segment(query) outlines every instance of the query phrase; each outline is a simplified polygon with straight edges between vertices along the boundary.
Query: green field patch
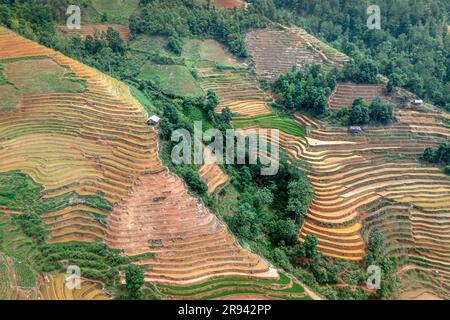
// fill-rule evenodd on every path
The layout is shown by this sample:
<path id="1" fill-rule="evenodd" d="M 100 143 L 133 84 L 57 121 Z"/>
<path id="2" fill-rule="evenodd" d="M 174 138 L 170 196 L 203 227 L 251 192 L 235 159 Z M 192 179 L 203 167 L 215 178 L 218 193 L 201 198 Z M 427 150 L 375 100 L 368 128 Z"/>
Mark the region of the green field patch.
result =
<path id="1" fill-rule="evenodd" d="M 21 59 L 8 62 L 2 64 L 3 68 L 2 75 L 7 79 L 8 83 L 0 86 L 0 112 L 9 111 L 15 108 L 19 102 L 20 96 L 24 94 L 41 93 L 81 92 L 85 92 L 85 86 L 79 81 L 67 77 L 67 69 L 60 66 L 51 59 L 40 59 L 38 62 L 34 59 Z"/>
<path id="2" fill-rule="evenodd" d="M 36 278 L 34 273 L 27 263 L 21 261 L 16 259 L 13 259 L 13 266 L 15 271 L 16 277 L 17 286 L 24 288 L 31 288 L 36 286 Z"/>
<path id="3" fill-rule="evenodd" d="M 188 108 L 183 109 L 183 111 L 184 115 L 188 117 L 192 122 L 197 121 L 201 121 L 202 123 L 203 130 L 207 130 L 213 128 L 213 126 L 210 120 L 205 114 L 205 112 L 199 107 L 195 106 L 191 106 Z"/>
<path id="4" fill-rule="evenodd" d="M 6 300 L 11 299 L 11 286 L 10 271 L 7 264 L 5 257 L 1 254 L 0 255 L 0 300 Z"/>
<path id="5" fill-rule="evenodd" d="M 141 72 L 138 78 L 142 80 L 147 80 L 154 81 L 156 86 L 166 93 L 178 96 L 189 97 L 194 97 L 203 95 L 203 91 L 197 83 L 187 67 L 176 65 L 159 65 L 149 62 L 142 67 Z"/>
<path id="6" fill-rule="evenodd" d="M 8 83 L 8 81 L 4 73 L 3 72 L 3 68 L 4 68 L 2 64 L 0 64 L 0 86 L 4 85 Z"/>
<path id="7" fill-rule="evenodd" d="M 167 55 L 172 55 L 167 49 L 168 41 L 166 37 L 161 36 L 157 36 L 139 35 L 135 39 L 131 41 L 129 45 L 130 49 L 145 52 L 152 53 L 158 50 L 163 50 Z"/>
<path id="8" fill-rule="evenodd" d="M 158 287 L 170 289 L 176 291 L 190 291 L 200 289 L 207 286 L 230 282 L 236 283 L 243 282 L 250 282 L 263 285 L 270 285 L 274 284 L 281 285 L 286 285 L 290 283 L 291 279 L 281 272 L 279 280 L 258 279 L 236 278 L 226 278 L 213 280 L 190 286 L 182 286 L 184 287 L 173 286 L 161 285 Z"/>
<path id="9" fill-rule="evenodd" d="M 38 254 L 37 248 L 34 242 L 24 234 L 23 230 L 17 225 L 12 217 L 4 214 L 0 214 L 0 300 L 11 298 L 11 285 L 13 285 L 13 276 L 15 275 L 15 282 L 19 287 L 28 288 L 36 287 L 36 282 L 35 271 L 33 270 Z"/>
<path id="10" fill-rule="evenodd" d="M 218 64 L 232 66 L 237 64 L 237 60 L 233 57 L 223 45 L 216 41 L 211 39 L 204 40 L 196 39 L 185 39 L 182 53 L 182 57 L 188 61 L 191 66 L 195 65 L 201 61 L 207 61 Z"/>
<path id="11" fill-rule="evenodd" d="M 212 299 L 229 295 L 242 294 L 254 294 L 277 297 L 275 298 L 310 299 L 305 294 L 304 288 L 296 282 L 294 282 L 286 275 L 281 272 L 278 280 L 257 279 L 235 278 L 228 278 L 212 280 L 199 284 L 185 287 L 165 286 L 163 285 L 159 286 L 164 293 L 169 296 L 199 299 Z"/>
<path id="12" fill-rule="evenodd" d="M 271 129 L 277 129 L 284 132 L 288 134 L 299 136 L 305 136 L 305 128 L 299 124 L 291 118 L 270 114 L 248 119 L 237 119 L 233 120 L 233 126 L 236 128 L 243 128 L 251 126 L 257 126 L 262 128 Z"/>
<path id="13" fill-rule="evenodd" d="M 150 115 L 157 113 L 157 109 L 144 93 L 142 91 L 131 85 L 128 85 L 130 89 L 132 95 L 142 106 L 149 116 Z"/>
<path id="14" fill-rule="evenodd" d="M 136 11 L 139 6 L 140 0 L 91 0 L 92 5 L 97 12 L 102 15 L 105 14 L 108 18 L 109 21 L 113 20 L 122 21 L 126 20 Z"/>
<path id="15" fill-rule="evenodd" d="M 166 37 L 161 36 L 157 36 L 139 35 L 133 40 L 129 43 L 130 51 L 133 55 L 137 53 L 145 54 L 148 56 L 144 59 L 146 60 L 142 59 L 142 65 L 148 60 L 152 60 L 155 64 L 166 65 L 170 65 L 174 64 L 181 65 L 185 65 L 185 60 L 181 57 L 168 50 L 167 47 L 168 41 Z"/>

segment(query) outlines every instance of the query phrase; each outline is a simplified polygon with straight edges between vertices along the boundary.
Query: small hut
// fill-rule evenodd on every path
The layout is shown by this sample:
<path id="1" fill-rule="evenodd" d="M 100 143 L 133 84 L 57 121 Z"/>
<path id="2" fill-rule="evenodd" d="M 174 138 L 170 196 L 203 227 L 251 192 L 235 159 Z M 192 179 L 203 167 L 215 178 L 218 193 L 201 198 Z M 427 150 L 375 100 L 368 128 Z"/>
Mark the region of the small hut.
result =
<path id="1" fill-rule="evenodd" d="M 159 124 L 160 120 L 160 118 L 158 116 L 154 115 L 149 118 L 148 117 L 147 124 L 151 126 L 155 126 Z"/>

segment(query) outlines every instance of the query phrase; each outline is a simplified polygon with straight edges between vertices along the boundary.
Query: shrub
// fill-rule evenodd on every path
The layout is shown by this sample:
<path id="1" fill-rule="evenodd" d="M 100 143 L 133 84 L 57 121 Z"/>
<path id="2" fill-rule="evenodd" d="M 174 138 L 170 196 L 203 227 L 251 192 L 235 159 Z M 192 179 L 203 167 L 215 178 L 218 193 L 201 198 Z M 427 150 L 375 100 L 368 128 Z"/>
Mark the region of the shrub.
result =
<path id="1" fill-rule="evenodd" d="M 130 298 L 138 298 L 139 296 L 139 292 L 141 288 L 144 283 L 144 273 L 142 267 L 137 265 L 131 264 L 125 269 L 126 287 L 129 293 Z"/>

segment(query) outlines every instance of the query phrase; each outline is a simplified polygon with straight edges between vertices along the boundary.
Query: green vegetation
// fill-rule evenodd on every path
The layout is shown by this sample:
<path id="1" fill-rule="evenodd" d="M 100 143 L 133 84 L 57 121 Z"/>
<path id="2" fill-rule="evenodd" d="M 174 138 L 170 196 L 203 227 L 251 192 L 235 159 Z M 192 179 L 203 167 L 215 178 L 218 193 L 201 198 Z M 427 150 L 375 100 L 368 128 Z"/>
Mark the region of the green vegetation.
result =
<path id="1" fill-rule="evenodd" d="M 362 125 L 367 124 L 370 122 L 375 124 L 379 123 L 385 125 L 391 122 L 394 118 L 393 109 L 394 111 L 394 106 L 390 104 L 386 103 L 380 98 L 376 97 L 370 104 L 362 98 L 357 98 L 353 103 L 352 109 L 349 114 L 349 124 L 354 125 Z"/>
<path id="2" fill-rule="evenodd" d="M 0 111 L 8 111 L 14 108 L 17 104 L 21 95 L 29 93 L 78 92 L 82 92 L 86 89 L 81 82 L 66 77 L 67 70 L 60 66 L 50 59 L 39 59 L 39 63 L 36 63 L 35 59 L 32 58 L 28 59 L 22 59 L 6 63 L 4 62 L 2 66 L 2 73 L 0 73 L 0 83 L 2 76 L 5 80 L 3 84 L 0 88 L 0 99 L 2 103 Z M 6 78 L 8 79 L 6 84 Z"/>
<path id="3" fill-rule="evenodd" d="M 147 113 L 148 114 L 154 114 L 158 112 L 153 104 L 143 92 L 132 85 L 129 85 L 130 89 L 131 92 L 134 98 L 138 100 L 138 101 L 143 107 Z"/>
<path id="4" fill-rule="evenodd" d="M 441 165 L 443 166 L 443 172 L 448 175 L 450 175 L 450 144 L 448 143 L 443 143 L 435 150 L 431 147 L 426 148 L 420 158 L 423 161 L 430 163 Z"/>
<path id="5" fill-rule="evenodd" d="M 240 56 L 246 56 L 244 36 L 246 31 L 253 27 L 257 28 L 266 26 L 268 20 L 263 17 L 252 10 L 246 11 L 242 9 L 232 10 L 210 10 L 206 6 L 195 1 L 191 1 L 173 0 L 169 1 L 163 0 L 146 1 L 146 3 L 139 14 L 130 18 L 130 28 L 133 34 L 140 34 L 172 36 L 182 37 L 191 36 L 212 37 L 228 46 L 232 52 Z"/>
<path id="6" fill-rule="evenodd" d="M 129 293 L 129 297 L 133 299 L 138 298 L 139 296 L 139 292 L 141 288 L 144 283 L 144 276 L 143 269 L 142 267 L 137 265 L 131 264 L 130 266 L 129 264 L 125 270 L 126 286 L 126 287 Z"/>
<path id="7" fill-rule="evenodd" d="M 322 69 L 320 65 L 317 64 L 313 65 L 309 65 L 298 71 L 294 66 L 292 71 L 288 73 L 279 76 L 273 85 L 273 89 L 277 96 L 276 101 L 279 105 L 291 110 L 309 110 L 313 112 L 317 115 L 325 113 L 327 106 L 327 99 L 336 85 L 336 72 L 328 72 Z"/>
<path id="8" fill-rule="evenodd" d="M 129 44 L 129 48 L 131 53 L 138 52 L 149 54 L 147 58 L 143 61 L 144 64 L 147 59 L 152 60 L 155 64 L 166 65 L 174 65 L 172 64 L 184 65 L 184 59 L 169 49 L 169 43 L 167 38 L 162 36 L 138 35 L 131 40 Z"/>
<path id="9" fill-rule="evenodd" d="M 258 126 L 264 128 L 273 129 L 277 129 L 291 135 L 301 136 L 305 136 L 305 129 L 294 120 L 290 118 L 273 114 L 269 114 L 247 119 L 237 119 L 233 120 L 233 126 L 237 128 L 247 127 L 252 126 Z"/>
<path id="10" fill-rule="evenodd" d="M 373 2 L 366 0 L 354 0 L 331 2 L 324 1 L 319 3 L 314 0 L 263 0 L 261 6 L 260 12 L 283 23 L 293 23 L 301 26 L 315 35 L 324 39 L 337 49 L 355 58 L 362 56 L 362 60 L 371 61 L 367 66 L 372 70 L 376 68 L 396 84 L 410 90 L 419 96 L 430 100 L 434 103 L 449 110 L 450 106 L 450 70 L 447 62 L 450 43 L 450 35 L 448 31 L 448 13 L 450 9 L 448 0 L 411 0 L 399 1 L 381 0 L 376 3 L 380 7 L 381 17 L 381 30 L 371 30 L 366 27 L 367 16 L 366 11 Z M 357 77 L 356 80 L 374 81 L 373 72 L 367 76 Z"/>
<path id="11" fill-rule="evenodd" d="M 104 210 L 111 210 L 112 206 L 100 195 L 82 196 L 72 193 L 53 198 L 41 198 L 42 187 L 38 185 L 26 175 L 18 172 L 0 173 L 0 208 L 22 212 L 21 214 L 15 215 L 0 224 L 1 246 L 1 251 L 15 259 L 14 265 L 18 267 L 18 271 L 24 285 L 29 287 L 32 277 L 29 270 L 31 265 L 37 271 L 49 272 L 54 271 L 65 272 L 65 263 L 79 265 L 85 277 L 101 280 L 110 285 L 119 283 L 119 270 L 132 262 L 132 258 L 123 255 L 120 250 L 109 249 L 104 243 L 97 243 L 71 242 L 60 244 L 45 244 L 48 231 L 40 215 L 45 212 L 51 212 L 65 207 L 69 205 L 85 204 L 93 208 Z M 22 232 L 27 236 L 21 236 Z"/>
<path id="12" fill-rule="evenodd" d="M 17 284 L 20 287 L 27 288 L 31 288 L 36 286 L 36 278 L 34 273 L 31 268 L 26 264 L 28 263 L 23 262 L 13 259 L 13 266 L 16 274 L 16 278 Z"/>
<path id="13" fill-rule="evenodd" d="M 184 39 L 184 43 L 183 47 L 182 56 L 185 60 L 188 66 L 194 66 L 200 62 L 203 64 L 230 65 L 234 62 L 232 58 L 228 55 L 226 50 L 224 50 L 223 45 L 213 40 L 188 39 Z"/>
<path id="14" fill-rule="evenodd" d="M 15 275 L 15 281 L 19 287 L 31 288 L 36 286 L 35 265 L 39 252 L 35 244 L 21 229 L 10 216 L 4 214 L 0 214 L 0 279 L 2 279 L 0 286 L 0 300 L 8 298 L 11 293 L 9 289 L 12 279 L 12 271 Z"/>
<path id="15" fill-rule="evenodd" d="M 208 281 L 196 285 L 179 287 L 162 285 L 160 288 L 163 294 L 172 297 L 198 299 L 204 300 L 222 297 L 229 295 L 244 294 L 258 294 L 271 295 L 278 298 L 285 299 L 309 299 L 301 285 L 293 281 L 283 273 L 280 273 L 280 279 L 275 281 L 274 280 L 235 278 L 226 278 Z"/>
<path id="16" fill-rule="evenodd" d="M 390 257 L 386 256 L 385 249 L 385 241 L 381 233 L 377 231 L 373 231 L 369 234 L 368 245 L 368 250 L 366 254 L 365 259 L 366 267 L 372 265 L 376 265 L 380 267 L 382 272 L 381 277 L 381 283 L 380 289 L 376 291 L 376 296 L 379 298 L 387 298 L 391 295 L 392 291 L 398 287 L 399 283 L 397 275 L 397 265 L 395 257 Z"/>
<path id="17" fill-rule="evenodd" d="M 375 84 L 379 82 L 379 71 L 377 66 L 375 62 L 371 59 L 365 56 L 357 55 L 354 59 L 346 63 L 343 71 L 342 80 L 365 84 Z"/>
<path id="18" fill-rule="evenodd" d="M 139 6 L 140 0 L 92 0 L 92 5 L 99 14 L 103 16 L 103 19 L 110 22 L 121 21 L 125 21 L 136 11 Z"/>
<path id="19" fill-rule="evenodd" d="M 0 86 L 3 85 L 7 84 L 8 82 L 7 78 L 6 77 L 3 72 L 4 67 L 2 66 L 4 65 L 0 64 Z"/>
<path id="20" fill-rule="evenodd" d="M 0 301 L 3 300 L 7 300 L 12 298 L 11 295 L 11 286 L 10 271 L 5 258 L 0 252 L 0 280 L 1 278 L 0 285 Z"/>
<path id="21" fill-rule="evenodd" d="M 196 82 L 189 70 L 186 67 L 177 65 L 159 65 L 149 62 L 142 67 L 142 69 L 138 79 L 142 80 L 153 81 L 155 86 L 160 88 L 163 92 L 177 96 L 188 96 L 195 97 L 203 94 L 202 90 Z"/>

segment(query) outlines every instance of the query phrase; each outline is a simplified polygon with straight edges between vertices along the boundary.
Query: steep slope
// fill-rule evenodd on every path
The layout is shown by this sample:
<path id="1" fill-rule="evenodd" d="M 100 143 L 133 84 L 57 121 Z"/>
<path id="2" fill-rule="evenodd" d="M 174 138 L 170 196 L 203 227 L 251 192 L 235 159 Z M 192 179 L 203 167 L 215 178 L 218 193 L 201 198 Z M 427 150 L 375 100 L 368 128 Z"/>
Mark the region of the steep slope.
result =
<path id="1" fill-rule="evenodd" d="M 157 131 L 146 125 L 146 117 L 139 104 L 131 95 L 127 86 L 97 71 L 60 54 L 23 38 L 4 28 L 0 28 L 0 63 L 6 65 L 19 61 L 50 61 L 67 70 L 62 77 L 85 85 L 83 92 L 58 92 L 20 93 L 19 102 L 11 111 L 0 113 L 0 172 L 22 171 L 43 187 L 43 196 L 51 200 L 59 196 L 67 196 L 56 211 L 42 214 L 51 233 L 47 243 L 58 243 L 72 241 L 100 241 L 104 238 L 110 247 L 122 249 L 129 255 L 143 254 L 138 263 L 146 266 L 146 280 L 175 286 L 214 281 L 219 278 L 265 279 L 269 285 L 278 281 L 280 275 L 266 260 L 241 248 L 224 224 L 197 200 L 189 194 L 183 181 L 163 167 L 158 157 Z M 115 207 L 112 212 L 84 202 L 74 201 L 76 194 L 87 196 L 97 195 Z M 45 299 L 68 298 L 67 294 L 52 294 L 60 281 L 58 277 L 49 277 L 42 285 Z M 109 298 L 96 287 L 88 285 L 87 294 L 81 293 L 78 298 L 94 297 Z M 298 298 L 307 298 L 292 281 L 286 288 L 292 287 Z M 236 293 L 235 285 L 231 291 L 221 292 L 220 297 Z M 256 290 L 260 295 L 264 295 L 268 288 Z M 12 71 L 5 74 L 11 79 Z M 5 213 L 9 208 L 1 208 Z M 69 298 L 77 298 L 71 293 Z M 290 298 L 290 292 L 284 296 Z"/>
<path id="2" fill-rule="evenodd" d="M 275 80 L 280 74 L 288 72 L 295 66 L 299 68 L 307 64 L 315 63 L 320 64 L 326 69 L 330 69 L 334 67 L 342 67 L 345 62 L 350 58 L 307 33 L 302 28 L 289 28 L 281 25 L 277 25 L 272 29 L 261 29 L 249 31 L 246 36 L 246 45 L 249 53 L 256 65 L 255 70 L 258 77 L 270 80 Z"/>
<path id="3" fill-rule="evenodd" d="M 7 71 L 9 64 L 19 61 L 31 61 L 38 66 L 36 72 L 40 71 L 39 66 L 48 61 L 65 69 L 71 81 L 80 81 L 86 84 L 86 92 L 58 92 L 20 93 L 19 102 L 12 111 L 0 113 L 0 159 L 0 172 L 20 170 L 44 187 L 44 196 L 50 198 L 62 195 L 70 196 L 71 192 L 81 195 L 100 195 L 113 204 L 127 196 L 136 178 L 146 170 L 155 170 L 161 166 L 157 158 L 156 139 L 157 133 L 145 125 L 145 116 L 139 105 L 131 96 L 127 87 L 115 80 L 58 53 L 16 35 L 1 27 L 0 32 L 0 60 Z M 46 222 L 51 223 L 52 236 L 49 242 L 60 242 L 74 239 L 93 241 L 104 234 L 104 226 L 94 218 L 107 213 L 84 204 L 73 204 L 69 201 L 56 212 L 50 212 L 44 216 Z M 6 77 L 12 78 L 17 69 L 11 68 L 10 73 L 6 72 Z M 0 92 L 5 88 L 1 85 Z M 37 86 L 39 82 L 31 83 Z"/>
<path id="4" fill-rule="evenodd" d="M 362 135 L 352 136 L 344 128 L 326 129 L 322 123 L 300 114 L 295 115 L 298 126 L 307 128 L 306 135 L 294 134 L 280 130 L 280 144 L 294 159 L 306 160 L 308 174 L 315 191 L 315 196 L 299 236 L 302 241 L 310 233 L 318 238 L 318 249 L 325 254 L 337 258 L 358 261 L 362 260 L 366 251 L 366 241 L 371 230 L 381 231 L 386 237 L 389 254 L 399 257 L 401 264 L 409 267 L 401 276 L 406 278 L 411 270 L 421 272 L 423 282 L 441 296 L 448 297 L 450 293 L 449 280 L 450 253 L 447 246 L 448 216 L 450 209 L 450 179 L 437 168 L 419 162 L 418 157 L 428 145 L 435 147 L 449 139 L 450 130 L 446 124 L 450 116 L 430 106 L 430 111 L 401 108 L 397 109 L 395 115 L 398 121 L 386 127 L 366 129 Z M 248 113 L 241 103 L 239 96 L 241 79 L 232 76 L 233 68 L 219 70 L 212 68 L 206 69 L 203 64 L 199 68 L 202 86 L 217 88 L 224 105 L 238 105 L 233 111 L 240 113 L 234 123 L 241 129 L 262 127 L 257 119 L 270 116 L 270 110 Z M 340 84 L 331 100 L 335 107 L 343 107 L 359 95 L 370 99 L 383 93 L 383 87 L 376 86 Z M 260 75 L 275 74 L 279 71 L 265 67 L 272 65 L 264 48 L 255 53 L 261 55 L 262 66 L 258 66 L 258 59 L 253 56 Z M 283 41 L 268 41 L 259 30 L 248 35 L 248 43 L 258 42 L 262 46 L 271 47 L 273 43 L 282 45 Z M 325 49 L 325 45 L 298 29 L 302 37 Z M 273 33 L 272 38 L 283 38 L 276 31 L 264 31 Z M 258 101 L 264 105 L 264 94 L 258 94 Z M 285 42 L 285 50 L 289 53 L 292 43 Z M 230 80 L 229 84 L 215 85 Z"/>

